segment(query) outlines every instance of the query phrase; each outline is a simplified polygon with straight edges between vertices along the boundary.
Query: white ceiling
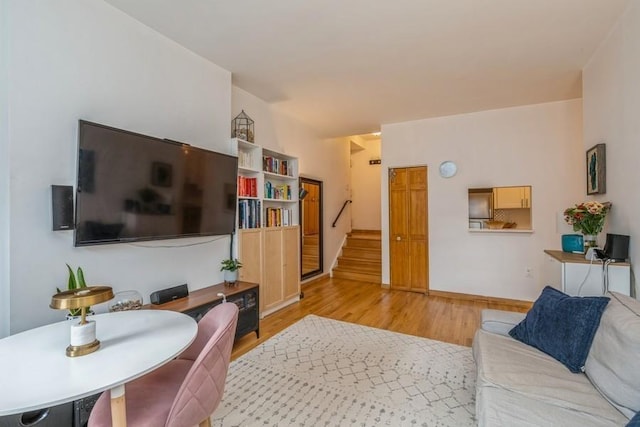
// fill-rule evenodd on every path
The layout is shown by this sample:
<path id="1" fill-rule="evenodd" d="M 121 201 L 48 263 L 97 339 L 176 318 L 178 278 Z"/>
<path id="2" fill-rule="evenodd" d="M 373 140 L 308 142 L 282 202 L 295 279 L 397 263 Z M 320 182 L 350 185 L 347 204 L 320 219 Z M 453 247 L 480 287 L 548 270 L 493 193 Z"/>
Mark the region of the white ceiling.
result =
<path id="1" fill-rule="evenodd" d="M 324 136 L 343 136 L 379 130 L 380 124 L 513 106 L 576 98 L 581 96 L 581 70 L 631 0 L 270 0 L 105 0 L 114 6 L 191 50 L 232 72 L 234 84 L 315 128 Z"/>

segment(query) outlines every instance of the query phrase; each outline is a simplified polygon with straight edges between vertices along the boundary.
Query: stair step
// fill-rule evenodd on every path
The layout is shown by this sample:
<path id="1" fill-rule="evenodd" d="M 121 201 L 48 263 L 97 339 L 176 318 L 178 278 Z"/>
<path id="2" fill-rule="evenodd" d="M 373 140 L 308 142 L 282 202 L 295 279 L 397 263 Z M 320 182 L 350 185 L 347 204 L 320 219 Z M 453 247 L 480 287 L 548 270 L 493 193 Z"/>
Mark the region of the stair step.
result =
<path id="1" fill-rule="evenodd" d="M 341 265 L 339 262 L 336 267 L 341 271 L 345 271 L 357 273 L 363 273 L 381 275 L 381 267 L 379 264 L 378 266 L 372 265 L 367 266 L 357 265 Z"/>
<path id="2" fill-rule="evenodd" d="M 349 233 L 347 234 L 351 235 L 355 235 L 374 236 L 381 236 L 381 230 L 370 230 L 358 229 L 354 229 Z"/>
<path id="3" fill-rule="evenodd" d="M 338 267 L 333 270 L 333 278 L 345 279 L 349 280 L 370 282 L 379 284 L 381 281 L 381 274 L 371 274 L 358 272 L 346 271 L 342 270 Z"/>
<path id="4" fill-rule="evenodd" d="M 381 251 L 379 250 L 367 248 L 363 248 L 343 247 L 342 252 L 342 256 L 349 258 L 354 258 L 368 260 L 372 260 L 381 261 Z"/>
<path id="5" fill-rule="evenodd" d="M 355 238 L 353 237 L 348 237 L 346 243 L 346 247 L 353 247 L 368 248 L 381 250 L 381 240 Z"/>
<path id="6" fill-rule="evenodd" d="M 381 262 L 377 260 L 369 260 L 358 258 L 352 258 L 341 256 L 338 259 L 338 265 L 342 267 L 351 267 L 374 268 L 381 269 Z"/>

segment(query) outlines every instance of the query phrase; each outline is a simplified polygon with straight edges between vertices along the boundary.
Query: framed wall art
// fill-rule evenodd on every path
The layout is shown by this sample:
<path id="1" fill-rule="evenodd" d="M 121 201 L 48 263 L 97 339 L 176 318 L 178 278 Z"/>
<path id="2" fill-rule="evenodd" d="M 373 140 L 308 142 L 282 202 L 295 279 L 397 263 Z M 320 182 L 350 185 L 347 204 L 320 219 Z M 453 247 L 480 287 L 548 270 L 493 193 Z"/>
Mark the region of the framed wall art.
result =
<path id="1" fill-rule="evenodd" d="M 587 191 L 587 195 L 606 194 L 606 144 L 600 143 L 587 150 L 586 155 L 586 165 Z"/>

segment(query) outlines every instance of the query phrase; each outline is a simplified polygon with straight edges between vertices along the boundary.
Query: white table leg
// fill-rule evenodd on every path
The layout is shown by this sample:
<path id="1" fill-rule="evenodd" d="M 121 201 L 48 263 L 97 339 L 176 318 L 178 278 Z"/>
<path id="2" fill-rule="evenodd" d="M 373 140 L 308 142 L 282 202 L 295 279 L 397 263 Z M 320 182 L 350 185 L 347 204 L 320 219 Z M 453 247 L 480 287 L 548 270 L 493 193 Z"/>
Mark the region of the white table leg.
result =
<path id="1" fill-rule="evenodd" d="M 110 390 L 111 396 L 111 404 L 112 426 L 115 427 L 126 427 L 127 423 L 126 418 L 125 391 L 125 386 L 123 384 L 115 387 Z"/>

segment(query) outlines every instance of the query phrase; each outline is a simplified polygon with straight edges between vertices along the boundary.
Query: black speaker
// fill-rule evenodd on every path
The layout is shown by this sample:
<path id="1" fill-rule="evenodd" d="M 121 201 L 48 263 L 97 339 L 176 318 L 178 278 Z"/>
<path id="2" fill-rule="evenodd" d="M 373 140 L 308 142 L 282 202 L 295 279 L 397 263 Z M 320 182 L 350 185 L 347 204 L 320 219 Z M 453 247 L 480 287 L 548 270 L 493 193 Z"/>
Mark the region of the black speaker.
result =
<path id="1" fill-rule="evenodd" d="M 165 289 L 154 292 L 150 295 L 150 299 L 151 303 L 155 305 L 162 304 L 181 298 L 187 297 L 189 293 L 188 290 L 187 284 L 181 285 Z"/>
<path id="2" fill-rule="evenodd" d="M 623 262 L 628 258 L 630 236 L 626 235 L 610 234 L 606 234 L 606 241 L 604 251 L 605 255 L 610 259 L 614 261 Z"/>
<path id="3" fill-rule="evenodd" d="M 73 187 L 71 186 L 52 185 L 52 227 L 53 231 L 74 229 L 74 217 L 73 194 Z"/>

